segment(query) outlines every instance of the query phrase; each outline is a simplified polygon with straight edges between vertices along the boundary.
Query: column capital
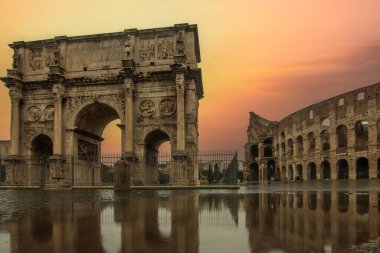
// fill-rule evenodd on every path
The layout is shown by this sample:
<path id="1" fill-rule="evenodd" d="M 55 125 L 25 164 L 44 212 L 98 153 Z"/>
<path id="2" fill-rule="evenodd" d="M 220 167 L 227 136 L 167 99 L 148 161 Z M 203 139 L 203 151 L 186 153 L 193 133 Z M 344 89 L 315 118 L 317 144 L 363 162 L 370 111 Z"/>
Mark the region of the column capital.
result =
<path id="1" fill-rule="evenodd" d="M 9 90 L 9 95 L 11 99 L 11 103 L 13 104 L 14 103 L 19 103 L 19 102 L 22 98 L 23 97 L 22 93 L 22 89 L 18 87 L 11 87 Z"/>
<path id="2" fill-rule="evenodd" d="M 58 84 L 53 84 L 52 91 L 53 94 L 55 99 L 58 98 L 63 98 L 65 95 L 65 86 L 62 84 L 56 83 Z"/>

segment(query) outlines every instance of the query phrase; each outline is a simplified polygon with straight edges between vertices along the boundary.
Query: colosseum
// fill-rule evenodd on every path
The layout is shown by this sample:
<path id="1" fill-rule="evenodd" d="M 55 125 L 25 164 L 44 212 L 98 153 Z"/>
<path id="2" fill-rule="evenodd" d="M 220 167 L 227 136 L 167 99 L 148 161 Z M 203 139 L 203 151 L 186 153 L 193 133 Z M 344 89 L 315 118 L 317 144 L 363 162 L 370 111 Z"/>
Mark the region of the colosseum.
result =
<path id="1" fill-rule="evenodd" d="M 372 85 L 354 90 L 306 107 L 287 116 L 279 121 L 270 121 L 251 111 L 247 133 L 247 142 L 245 146 L 245 162 L 248 171 L 247 176 L 248 181 L 294 180 L 359 179 L 380 178 L 380 82 Z"/>

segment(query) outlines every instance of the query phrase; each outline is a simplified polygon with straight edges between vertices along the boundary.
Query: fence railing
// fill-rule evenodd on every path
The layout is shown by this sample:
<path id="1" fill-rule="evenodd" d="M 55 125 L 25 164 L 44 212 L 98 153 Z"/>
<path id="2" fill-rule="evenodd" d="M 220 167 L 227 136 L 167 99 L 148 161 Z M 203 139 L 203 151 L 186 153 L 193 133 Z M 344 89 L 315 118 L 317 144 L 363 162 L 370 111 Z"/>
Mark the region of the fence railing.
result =
<path id="1" fill-rule="evenodd" d="M 211 152 L 202 152 L 180 156 L 169 153 L 161 153 L 137 156 L 131 161 L 128 160 L 131 178 L 131 184 L 135 186 L 166 185 L 178 185 L 207 184 L 238 184 L 239 173 L 242 174 L 242 161 L 238 161 L 236 151 L 213 151 Z M 122 158 L 119 154 L 108 154 L 97 157 L 88 157 L 68 156 L 61 159 L 52 159 L 46 156 L 31 158 L 27 158 L 16 161 L 7 161 L 0 169 L 0 185 L 26 186 L 34 186 L 42 188 L 49 187 L 94 186 L 113 186 L 117 175 L 117 169 Z"/>

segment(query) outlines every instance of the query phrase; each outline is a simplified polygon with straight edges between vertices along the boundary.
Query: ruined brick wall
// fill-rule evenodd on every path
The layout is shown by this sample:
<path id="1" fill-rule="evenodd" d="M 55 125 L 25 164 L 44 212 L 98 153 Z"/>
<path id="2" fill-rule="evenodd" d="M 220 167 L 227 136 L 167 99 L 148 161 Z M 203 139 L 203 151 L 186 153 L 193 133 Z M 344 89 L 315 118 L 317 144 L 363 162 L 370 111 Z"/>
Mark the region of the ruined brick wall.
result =
<path id="1" fill-rule="evenodd" d="M 248 140 L 245 146 L 246 154 L 246 165 L 248 166 L 254 162 L 249 151 L 252 145 L 259 145 L 259 155 L 257 161 L 260 168 L 260 178 L 268 181 L 267 164 L 269 158 L 276 162 L 273 178 L 285 180 L 301 179 L 305 180 L 322 179 L 346 179 L 369 178 L 379 178 L 378 160 L 380 156 L 380 82 L 373 85 L 354 90 L 306 107 L 287 116 L 278 122 L 265 121 L 264 125 L 254 118 L 260 117 L 251 112 L 251 118 L 247 132 Z M 273 138 L 273 157 L 264 157 L 264 141 L 268 138 Z M 265 124 L 269 125 L 273 131 L 267 133 L 261 130 Z"/>

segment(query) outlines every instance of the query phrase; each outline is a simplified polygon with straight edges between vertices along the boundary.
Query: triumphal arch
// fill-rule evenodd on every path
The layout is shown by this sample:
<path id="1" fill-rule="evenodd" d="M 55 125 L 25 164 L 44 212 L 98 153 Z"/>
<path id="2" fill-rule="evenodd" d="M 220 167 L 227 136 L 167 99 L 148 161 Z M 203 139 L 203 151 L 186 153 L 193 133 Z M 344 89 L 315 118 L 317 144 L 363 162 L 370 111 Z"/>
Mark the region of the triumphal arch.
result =
<path id="1" fill-rule="evenodd" d="M 197 162 L 191 159 L 198 151 L 198 102 L 203 96 L 203 91 L 201 70 L 196 66 L 201 61 L 197 25 L 179 24 L 170 27 L 140 30 L 130 29 L 114 33 L 70 37 L 60 36 L 50 39 L 28 42 L 15 42 L 9 46 L 14 50 L 12 69 L 7 70 L 7 76 L 1 79 L 9 89 L 11 101 L 11 142 L 10 155 L 7 160 L 7 173 L 6 183 L 10 185 L 31 185 L 43 183 L 48 187 L 58 184 L 62 187 L 87 183 L 73 180 L 94 172 L 86 172 L 88 163 L 99 162 L 98 158 L 101 152 L 102 133 L 107 124 L 115 119 L 119 119 L 122 139 L 121 160 L 133 165 L 131 171 L 136 179 L 142 184 L 155 181 L 154 173 L 148 173 L 149 166 L 143 166 L 146 161 L 156 157 L 159 145 L 165 141 L 170 141 L 173 164 L 171 173 L 179 175 L 180 181 L 171 183 L 193 185 L 198 183 Z M 48 157 L 49 169 L 41 173 L 31 161 L 43 156 Z M 71 160 L 79 157 L 80 159 L 74 166 Z M 91 183 L 99 183 L 95 175 Z"/>

